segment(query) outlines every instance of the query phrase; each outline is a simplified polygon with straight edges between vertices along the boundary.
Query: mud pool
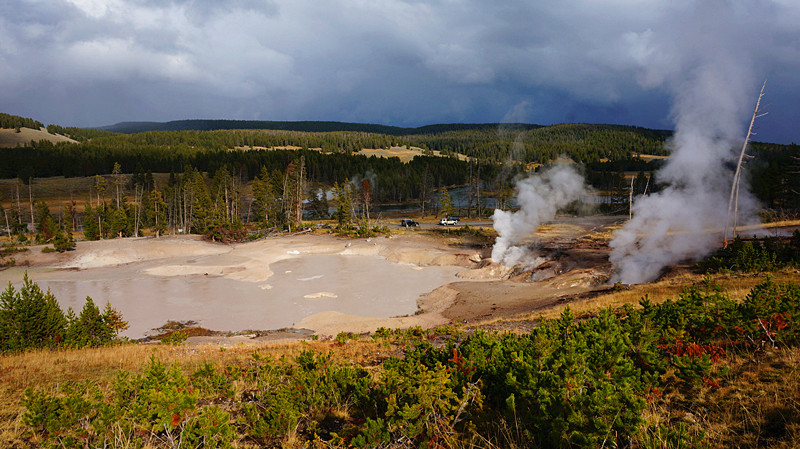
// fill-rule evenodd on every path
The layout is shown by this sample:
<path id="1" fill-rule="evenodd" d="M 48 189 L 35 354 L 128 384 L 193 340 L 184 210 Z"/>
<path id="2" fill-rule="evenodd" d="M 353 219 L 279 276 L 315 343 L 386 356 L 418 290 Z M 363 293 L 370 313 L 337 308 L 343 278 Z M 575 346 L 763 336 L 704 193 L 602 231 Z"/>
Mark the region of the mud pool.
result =
<path id="1" fill-rule="evenodd" d="M 191 320 L 206 328 L 223 331 L 262 330 L 290 327 L 304 318 L 321 312 L 334 311 L 350 315 L 382 318 L 412 314 L 417 310 L 417 300 L 420 296 L 456 279 L 457 267 L 419 266 L 391 263 L 381 256 L 363 255 L 304 255 L 282 260 L 268 265 L 273 274 L 266 282 L 259 283 L 234 280 L 219 276 L 200 274 L 161 277 L 150 275 L 144 271 L 154 266 L 154 261 L 131 263 L 119 266 L 81 269 L 28 268 L 28 274 L 43 290 L 50 289 L 65 311 L 69 306 L 78 314 L 88 295 L 102 309 L 107 301 L 121 312 L 130 325 L 124 336 L 138 338 L 172 320 Z M 0 272 L 0 282 L 5 286 L 9 281 L 19 290 L 25 268 L 17 267 Z"/>

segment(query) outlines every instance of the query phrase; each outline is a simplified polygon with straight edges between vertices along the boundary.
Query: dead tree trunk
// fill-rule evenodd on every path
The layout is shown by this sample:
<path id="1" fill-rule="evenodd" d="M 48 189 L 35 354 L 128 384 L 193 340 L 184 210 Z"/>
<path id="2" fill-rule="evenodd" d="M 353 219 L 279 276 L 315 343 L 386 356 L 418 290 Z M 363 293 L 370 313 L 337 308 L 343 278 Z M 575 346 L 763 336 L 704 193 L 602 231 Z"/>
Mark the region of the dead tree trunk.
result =
<path id="1" fill-rule="evenodd" d="M 636 178 L 636 176 L 632 176 L 630 189 L 629 194 L 629 222 L 632 218 L 632 202 L 633 198 L 634 182 Z"/>
<path id="2" fill-rule="evenodd" d="M 31 218 L 31 223 L 32 231 L 35 230 L 34 209 L 33 205 L 32 192 L 32 178 L 29 178 L 29 199 Z"/>
<path id="3" fill-rule="evenodd" d="M 763 96 L 766 83 L 765 80 L 759 93 L 750 123 L 738 160 L 737 167 L 734 175 L 729 202 L 728 214 L 725 226 L 723 246 L 727 248 L 728 240 L 728 229 L 733 219 L 733 235 L 735 238 L 737 231 L 738 201 L 739 187 L 741 176 L 741 169 L 742 165 L 750 138 L 753 134 L 753 128 L 756 118 L 766 115 L 766 113 L 761 113 L 760 109 L 760 102 Z"/>
<path id="4" fill-rule="evenodd" d="M 10 241 L 12 235 L 8 217 L 8 211 L 6 210 L 4 210 L 6 226 L 8 235 Z"/>
<path id="5" fill-rule="evenodd" d="M 17 218 L 18 222 L 22 222 L 21 204 L 20 200 L 19 183 L 20 179 L 18 177 L 15 181 L 16 192 L 17 212 Z"/>

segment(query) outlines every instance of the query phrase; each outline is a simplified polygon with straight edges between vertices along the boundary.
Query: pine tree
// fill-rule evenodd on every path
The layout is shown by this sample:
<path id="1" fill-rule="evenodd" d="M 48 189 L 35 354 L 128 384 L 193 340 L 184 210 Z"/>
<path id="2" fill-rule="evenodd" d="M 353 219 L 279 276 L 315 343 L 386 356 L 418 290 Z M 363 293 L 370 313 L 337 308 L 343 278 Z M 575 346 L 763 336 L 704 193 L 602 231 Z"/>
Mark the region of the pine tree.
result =
<path id="1" fill-rule="evenodd" d="M 83 222 L 84 230 L 84 236 L 86 240 L 97 240 L 99 237 L 99 233 L 98 220 L 95 214 L 90 202 L 87 202 L 84 213 L 84 218 Z"/>
<path id="2" fill-rule="evenodd" d="M 67 323 L 66 319 L 55 298 L 49 290 L 45 294 L 37 284 L 31 281 L 26 272 L 22 287 L 18 293 L 9 282 L 8 288 L 0 296 L 0 351 L 16 351 L 33 348 L 53 347 L 59 345 L 63 340 Z"/>
<path id="3" fill-rule="evenodd" d="M 16 349 L 21 346 L 20 340 L 19 321 L 16 316 L 19 311 L 19 297 L 16 292 L 11 283 L 9 282 L 7 287 L 0 296 L 0 351 L 7 351 Z"/>
<path id="4" fill-rule="evenodd" d="M 70 306 L 65 314 L 65 318 L 67 323 L 65 330 L 64 337 L 64 344 L 71 346 L 77 346 L 78 336 L 78 326 L 76 326 L 78 319 L 75 313 Z"/>
<path id="5" fill-rule="evenodd" d="M 449 216 L 454 215 L 454 209 L 451 198 L 447 189 L 442 187 L 440 195 L 440 200 L 441 214 L 444 216 Z"/>
<path id="6" fill-rule="evenodd" d="M 359 194 L 362 205 L 363 203 L 364 217 L 368 227 L 370 223 L 369 211 L 371 206 L 372 200 L 372 186 L 369 180 L 365 178 L 362 180 Z"/>
<path id="7" fill-rule="evenodd" d="M 276 173 L 271 174 L 263 165 L 259 176 L 255 178 L 252 185 L 254 198 L 252 207 L 256 220 L 268 225 L 277 225 L 281 224 L 283 220 L 283 216 L 281 212 L 281 207 L 276 188 Z"/>
<path id="8" fill-rule="evenodd" d="M 151 193 L 150 198 L 151 198 L 153 221 L 153 230 L 156 237 L 158 237 L 167 231 L 167 205 L 162 196 L 161 191 L 154 189 Z"/>
<path id="9" fill-rule="evenodd" d="M 117 162 L 115 162 L 113 167 L 114 183 L 116 191 L 116 206 L 118 210 L 121 206 L 121 200 L 122 202 L 121 194 L 121 190 L 123 182 L 122 171 L 121 165 Z"/>
<path id="10" fill-rule="evenodd" d="M 336 210 L 334 214 L 340 228 L 350 226 L 352 219 L 352 197 L 349 183 L 343 184 L 341 185 L 335 182 L 333 189 L 334 200 L 336 205 Z"/>
<path id="11" fill-rule="evenodd" d="M 308 208 L 309 212 L 316 218 L 321 219 L 326 219 L 330 218 L 329 206 L 327 198 L 326 191 L 321 188 L 317 193 L 312 195 L 310 201 L 309 199 Z"/>
<path id="12" fill-rule="evenodd" d="M 305 197 L 306 174 L 305 157 L 301 156 L 300 158 L 295 160 L 288 165 L 285 174 L 283 185 L 283 208 L 286 218 L 289 230 L 300 227 L 302 223 L 303 213 L 303 201 Z"/>
<path id="13" fill-rule="evenodd" d="M 80 314 L 70 325 L 69 335 L 75 340 L 70 342 L 73 346 L 82 347 L 92 346 L 91 347 L 101 346 L 112 341 L 113 335 L 113 331 L 104 321 L 100 311 L 91 298 L 87 296 L 86 301 Z"/>
<path id="14" fill-rule="evenodd" d="M 123 319 L 122 314 L 117 310 L 111 307 L 110 303 L 107 302 L 101 317 L 104 324 L 110 331 L 115 339 L 119 337 L 119 333 L 129 328 L 129 323 Z"/>
<path id="15" fill-rule="evenodd" d="M 111 216 L 111 220 L 109 228 L 109 233 L 112 238 L 118 236 L 122 237 L 127 234 L 126 231 L 128 227 L 128 216 L 126 213 L 125 208 L 119 208 L 114 211 Z"/>
<path id="16" fill-rule="evenodd" d="M 209 230 L 213 224 L 215 219 L 215 213 L 207 185 L 205 183 L 202 173 L 194 169 L 190 176 L 185 179 L 189 179 L 189 187 L 191 194 L 191 214 L 190 218 L 191 226 L 191 232 L 195 233 L 202 234 Z"/>

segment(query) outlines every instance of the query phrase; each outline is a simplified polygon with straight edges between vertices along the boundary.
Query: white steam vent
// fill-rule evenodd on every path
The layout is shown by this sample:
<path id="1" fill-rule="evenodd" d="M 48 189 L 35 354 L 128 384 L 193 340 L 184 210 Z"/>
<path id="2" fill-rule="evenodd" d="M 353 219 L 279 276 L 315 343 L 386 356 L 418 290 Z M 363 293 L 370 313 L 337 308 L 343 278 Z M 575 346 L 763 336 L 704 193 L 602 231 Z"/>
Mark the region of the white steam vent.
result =
<path id="1" fill-rule="evenodd" d="M 656 178 L 667 187 L 658 193 L 641 198 L 633 204 L 633 219 L 617 232 L 610 244 L 612 250 L 610 257 L 615 273 L 613 280 L 625 283 L 639 283 L 654 280 L 667 266 L 686 260 L 696 260 L 708 254 L 722 243 L 728 212 L 733 172 L 744 137 L 754 98 L 754 88 L 760 84 L 755 73 L 757 54 L 748 44 L 753 26 L 760 26 L 736 8 L 719 8 L 714 2 L 699 2 L 690 7 L 695 9 L 694 20 L 675 21 L 679 29 L 655 29 L 642 36 L 643 54 L 640 79 L 645 86 L 665 88 L 674 98 L 673 114 L 676 132 L 669 143 L 671 156 Z M 738 223 L 756 222 L 756 202 L 742 181 L 739 190 Z"/>
<path id="2" fill-rule="evenodd" d="M 524 246 L 520 246 L 529 235 L 533 233 L 543 221 L 553 219 L 557 211 L 574 201 L 587 198 L 590 194 L 582 177 L 572 165 L 560 163 L 517 182 L 519 211 L 515 212 L 496 210 L 493 215 L 494 229 L 499 233 L 491 254 L 495 262 L 508 266 L 514 266 L 518 264 L 535 265 L 535 261 L 541 261 Z"/>

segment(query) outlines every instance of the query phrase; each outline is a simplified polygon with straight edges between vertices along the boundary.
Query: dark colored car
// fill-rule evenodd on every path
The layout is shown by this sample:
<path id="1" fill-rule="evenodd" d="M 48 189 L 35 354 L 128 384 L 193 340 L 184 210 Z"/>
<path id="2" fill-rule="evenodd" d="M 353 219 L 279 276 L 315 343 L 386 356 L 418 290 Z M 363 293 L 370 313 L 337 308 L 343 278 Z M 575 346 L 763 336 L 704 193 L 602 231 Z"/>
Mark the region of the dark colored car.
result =
<path id="1" fill-rule="evenodd" d="M 402 219 L 399 226 L 408 228 L 411 227 L 418 227 L 419 223 L 413 220 L 409 219 Z"/>

